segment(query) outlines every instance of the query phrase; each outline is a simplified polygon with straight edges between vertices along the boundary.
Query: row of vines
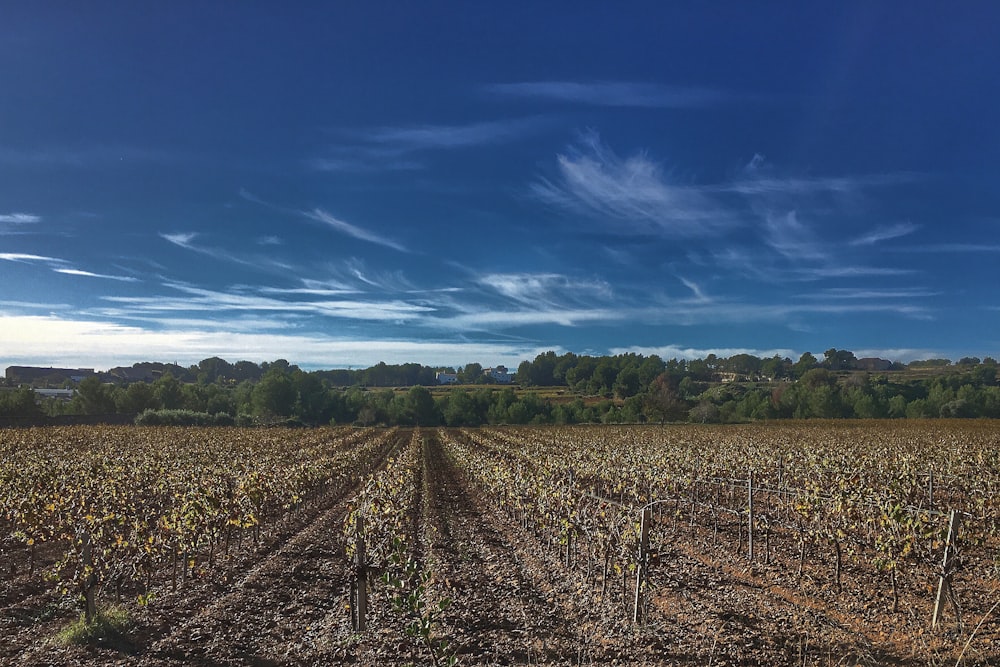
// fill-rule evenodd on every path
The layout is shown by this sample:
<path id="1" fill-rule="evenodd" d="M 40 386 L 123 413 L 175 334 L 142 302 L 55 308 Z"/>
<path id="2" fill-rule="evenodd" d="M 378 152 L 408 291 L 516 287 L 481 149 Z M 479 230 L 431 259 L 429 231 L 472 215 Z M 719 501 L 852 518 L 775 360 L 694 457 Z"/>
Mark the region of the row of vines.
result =
<path id="1" fill-rule="evenodd" d="M 0 431 L 0 572 L 46 577 L 65 593 L 82 595 L 89 618 L 95 611 L 97 593 L 102 589 L 133 594 L 147 602 L 153 577 L 167 572 L 174 588 L 190 577 L 210 575 L 217 560 L 247 542 L 256 543 L 264 526 L 327 495 L 344 493 L 375 466 L 393 440 L 393 433 L 371 429 L 271 430 L 184 428 L 69 427 Z"/>
<path id="2" fill-rule="evenodd" d="M 364 631 L 370 623 L 377 627 L 396 627 L 409 641 L 410 656 L 415 664 L 452 665 L 457 664 L 457 657 L 449 641 L 439 636 L 439 618 L 451 602 L 434 589 L 434 567 L 429 547 L 433 530 L 427 521 L 427 438 L 431 436 L 415 428 L 407 445 L 390 456 L 386 465 L 369 476 L 353 501 L 344 523 L 343 534 L 347 547 L 347 555 L 354 565 L 350 601 L 353 630 Z"/>
<path id="3" fill-rule="evenodd" d="M 1000 435 L 989 424 L 839 423 L 726 427 L 496 428 L 450 432 L 446 440 L 451 456 L 494 505 L 559 553 L 567 566 L 580 569 L 602 593 L 613 592 L 626 607 L 635 592 L 628 580 L 649 555 L 667 558 L 676 540 L 700 538 L 707 549 L 728 550 L 756 564 L 789 574 L 801 584 L 805 576 L 836 598 L 859 598 L 858 607 L 877 599 L 895 613 L 901 596 L 930 608 L 932 588 L 941 572 L 951 510 L 961 518 L 957 540 L 959 557 L 950 561 L 948 576 L 958 577 L 952 602 L 957 616 L 961 605 L 980 610 L 990 607 L 1000 582 Z M 652 509 L 648 551 L 639 556 L 641 508 Z M 860 582 L 876 582 L 874 591 Z M 845 585 L 845 571 L 855 578 Z"/>

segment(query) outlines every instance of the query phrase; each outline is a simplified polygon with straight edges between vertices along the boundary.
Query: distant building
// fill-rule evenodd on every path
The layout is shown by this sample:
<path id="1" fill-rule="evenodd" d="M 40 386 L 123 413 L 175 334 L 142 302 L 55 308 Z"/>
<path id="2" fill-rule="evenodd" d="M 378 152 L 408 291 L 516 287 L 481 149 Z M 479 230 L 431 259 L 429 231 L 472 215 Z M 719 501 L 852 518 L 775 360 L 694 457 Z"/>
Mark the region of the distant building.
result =
<path id="1" fill-rule="evenodd" d="M 12 383 L 35 385 L 39 384 L 60 385 L 68 380 L 77 383 L 89 377 L 96 375 L 95 370 L 91 368 L 68 369 L 64 368 L 19 366 L 11 366 L 6 369 L 5 376 L 8 381 Z"/>
<path id="2" fill-rule="evenodd" d="M 63 401 L 68 401 L 72 399 L 75 393 L 75 389 L 53 389 L 37 388 L 33 390 L 36 395 L 42 398 L 52 398 L 59 399 Z"/>
<path id="3" fill-rule="evenodd" d="M 436 372 L 436 379 L 439 384 L 454 384 L 458 383 L 458 376 L 456 373 Z"/>
<path id="4" fill-rule="evenodd" d="M 859 370 L 872 371 L 888 371 L 892 369 L 893 365 L 891 361 L 879 358 L 862 358 L 856 360 L 854 367 Z"/>
<path id="5" fill-rule="evenodd" d="M 507 384 L 512 381 L 512 377 L 507 368 L 501 364 L 495 367 L 484 369 L 484 374 L 493 379 L 497 384 Z"/>

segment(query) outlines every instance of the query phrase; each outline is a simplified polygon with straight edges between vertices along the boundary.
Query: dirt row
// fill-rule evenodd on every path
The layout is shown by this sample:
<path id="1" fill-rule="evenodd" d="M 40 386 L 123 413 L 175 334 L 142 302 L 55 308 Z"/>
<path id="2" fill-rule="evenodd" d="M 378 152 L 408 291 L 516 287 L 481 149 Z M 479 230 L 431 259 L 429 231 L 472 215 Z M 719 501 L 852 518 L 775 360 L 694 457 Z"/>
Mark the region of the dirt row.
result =
<path id="1" fill-rule="evenodd" d="M 352 567 L 346 557 L 343 523 L 357 489 L 319 499 L 270 528 L 261 544 L 238 553 L 229 563 L 173 592 L 167 574 L 161 575 L 154 600 L 145 608 L 126 602 L 135 626 L 123 641 L 84 647 L 61 647 L 50 639 L 77 611 L 42 582 L 23 573 L 0 584 L 0 665 L 74 665 L 231 666 L 448 664 L 450 658 L 463 665 L 901 665 L 954 664 L 955 638 L 912 635 L 918 614 L 906 607 L 897 615 L 886 613 L 880 597 L 862 616 L 842 606 L 822 583 L 822 572 L 800 586 L 782 564 L 749 563 L 732 549 L 714 545 L 710 529 L 695 526 L 673 533 L 661 525 L 643 623 L 631 624 L 628 574 L 604 591 L 579 568 L 565 568 L 559 545 L 551 545 L 510 519 L 450 459 L 443 432 L 424 430 L 412 504 L 411 553 L 420 571 L 428 573 L 425 596 L 437 611 L 431 629 L 433 649 L 405 631 L 411 617 L 392 611 L 384 584 L 372 577 L 370 627 L 364 632 L 353 631 L 348 604 Z M 965 664 L 1000 664 L 1000 653 L 979 642 Z M 851 586 L 876 585 L 848 571 Z M 412 433 L 399 432 L 395 446 L 404 448 Z M 986 628 L 981 638 L 997 637 L 995 628 Z"/>
<path id="2" fill-rule="evenodd" d="M 128 613 L 131 625 L 127 634 L 85 646 L 63 646 L 55 639 L 57 632 L 80 613 L 74 601 L 56 595 L 49 584 L 36 577 L 21 576 L 7 583 L 2 590 L 5 601 L 17 601 L 0 609 L 0 665 L 199 665 L 203 666 L 317 664 L 317 655 L 336 659 L 338 647 L 329 643 L 329 627 L 343 623 L 350 569 L 344 555 L 343 521 L 356 487 L 340 493 L 319 497 L 267 527 L 259 543 L 250 544 L 173 590 L 171 572 L 161 572 L 151 600 L 145 607 L 124 598 L 121 605 Z M 409 434 L 397 433 L 394 447 L 402 446 Z"/>

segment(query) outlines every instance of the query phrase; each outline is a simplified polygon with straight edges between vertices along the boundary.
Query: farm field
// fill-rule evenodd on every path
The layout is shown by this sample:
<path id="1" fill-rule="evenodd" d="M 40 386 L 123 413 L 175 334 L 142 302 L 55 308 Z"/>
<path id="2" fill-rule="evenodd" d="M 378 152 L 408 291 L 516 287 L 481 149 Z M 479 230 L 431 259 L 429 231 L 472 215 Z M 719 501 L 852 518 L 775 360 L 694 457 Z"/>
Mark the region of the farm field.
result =
<path id="1" fill-rule="evenodd" d="M 840 421 L 734 426 L 536 427 L 280 430 L 76 427 L 0 431 L 0 641 L 0 664 L 210 665 L 437 664 L 988 665 L 1000 662 L 1000 424 L 982 421 L 886 422 Z M 129 617 L 122 631 L 82 645 L 66 644 L 56 635 L 88 607 L 98 615 L 115 608 Z M 931 626 L 942 579 L 938 624 Z"/>

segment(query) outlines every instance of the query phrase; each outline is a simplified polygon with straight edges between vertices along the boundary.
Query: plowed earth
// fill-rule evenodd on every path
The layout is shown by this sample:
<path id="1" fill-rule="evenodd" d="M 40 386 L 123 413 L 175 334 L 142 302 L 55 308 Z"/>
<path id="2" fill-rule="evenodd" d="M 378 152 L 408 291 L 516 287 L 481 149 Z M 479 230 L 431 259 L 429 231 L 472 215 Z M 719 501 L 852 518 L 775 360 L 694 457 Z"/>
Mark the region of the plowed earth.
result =
<path id="1" fill-rule="evenodd" d="M 546 545 L 490 505 L 448 457 L 436 432 L 425 434 L 412 511 L 417 560 L 430 574 L 428 594 L 432 601 L 450 600 L 432 627 L 434 639 L 448 644 L 434 653 L 404 631 L 404 620 L 391 610 L 377 581 L 372 583 L 369 628 L 363 632 L 353 632 L 348 604 L 352 568 L 346 557 L 343 524 L 356 488 L 341 496 L 321 498 L 267 528 L 259 543 L 246 545 L 173 591 L 168 571 L 154 585 L 155 598 L 145 607 L 123 598 L 133 624 L 126 636 L 82 646 L 63 646 L 53 637 L 80 612 L 73 601 L 58 597 L 47 583 L 23 570 L 0 582 L 0 665 L 128 665 L 173 666 L 384 665 L 431 664 L 451 658 L 464 665 L 810 665 L 879 664 L 904 665 L 953 664 L 969 632 L 926 631 L 927 601 L 903 599 L 897 613 L 887 610 L 883 583 L 868 581 L 862 573 L 844 572 L 844 585 L 883 590 L 842 604 L 821 569 L 807 567 L 803 584 L 786 564 L 748 563 L 735 549 L 718 546 L 712 529 L 661 524 L 663 549 L 650 568 L 650 597 L 642 624 L 631 625 L 632 583 L 624 575 L 603 588 L 584 572 L 564 567 L 559 547 Z M 984 624 L 961 664 L 1000 664 L 1000 634 L 995 623 Z M 411 434 L 399 433 L 399 446 L 404 446 Z M 972 610 L 973 623 L 985 610 Z"/>

